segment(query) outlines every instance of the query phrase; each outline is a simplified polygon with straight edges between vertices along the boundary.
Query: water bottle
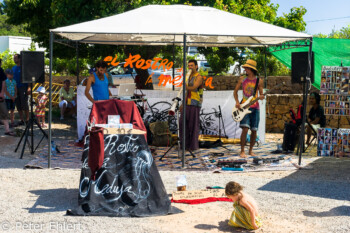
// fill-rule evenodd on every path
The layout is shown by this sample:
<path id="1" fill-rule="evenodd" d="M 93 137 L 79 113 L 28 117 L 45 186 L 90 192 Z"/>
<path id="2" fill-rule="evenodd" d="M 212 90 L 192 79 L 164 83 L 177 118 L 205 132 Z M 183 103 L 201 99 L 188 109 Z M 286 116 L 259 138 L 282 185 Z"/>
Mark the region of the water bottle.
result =
<path id="1" fill-rule="evenodd" d="M 56 154 L 56 145 L 54 141 L 51 141 L 51 154 L 55 156 Z"/>
<path id="2" fill-rule="evenodd" d="M 283 144 L 282 144 L 280 139 L 278 139 L 277 146 L 277 150 L 279 151 L 283 151 Z"/>

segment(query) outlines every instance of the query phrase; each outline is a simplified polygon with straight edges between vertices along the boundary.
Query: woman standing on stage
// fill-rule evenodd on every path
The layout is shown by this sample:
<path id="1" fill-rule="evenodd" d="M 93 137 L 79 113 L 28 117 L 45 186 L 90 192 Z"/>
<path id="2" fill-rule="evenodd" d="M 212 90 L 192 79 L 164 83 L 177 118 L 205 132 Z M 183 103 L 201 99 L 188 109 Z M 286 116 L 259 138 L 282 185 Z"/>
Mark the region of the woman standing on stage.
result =
<path id="1" fill-rule="evenodd" d="M 87 83 L 85 91 L 85 95 L 93 104 L 95 101 L 102 100 L 108 100 L 111 95 L 111 93 L 108 88 L 108 79 L 106 75 L 107 63 L 101 60 L 96 63 L 95 68 L 96 66 L 96 72 L 93 72 L 89 77 L 87 81 Z M 93 91 L 93 99 L 89 92 L 91 87 Z"/>

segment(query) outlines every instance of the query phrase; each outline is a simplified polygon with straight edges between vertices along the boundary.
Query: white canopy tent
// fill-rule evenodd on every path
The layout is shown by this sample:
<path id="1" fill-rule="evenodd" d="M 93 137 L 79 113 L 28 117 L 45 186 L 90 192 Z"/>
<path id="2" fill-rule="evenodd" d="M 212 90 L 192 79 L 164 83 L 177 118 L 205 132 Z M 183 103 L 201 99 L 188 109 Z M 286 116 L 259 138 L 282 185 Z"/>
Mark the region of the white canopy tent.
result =
<path id="1" fill-rule="evenodd" d="M 150 5 L 116 15 L 86 22 L 58 28 L 50 31 L 68 39 L 82 43 L 108 44 L 121 45 L 171 45 L 174 43 L 182 45 L 184 41 L 183 35 L 187 35 L 186 42 L 192 46 L 223 46 L 223 47 L 275 45 L 288 41 L 310 38 L 311 36 L 306 34 L 294 31 L 230 13 L 209 7 L 180 5 Z"/>
<path id="2" fill-rule="evenodd" d="M 298 32 L 230 13 L 209 7 L 180 5 L 149 5 L 116 15 L 95 20 L 50 30 L 50 100 L 49 123 L 49 141 L 51 141 L 51 125 L 52 115 L 51 110 L 52 106 L 51 99 L 52 71 L 53 43 L 62 39 L 55 39 L 55 35 L 80 43 L 119 45 L 174 45 L 183 46 L 184 52 L 184 70 L 184 78 L 186 75 L 186 46 L 211 47 L 264 47 L 282 44 L 289 41 L 304 40 L 309 40 L 309 58 L 310 58 L 312 43 L 312 36 Z M 49 142 L 49 168 L 51 163 L 51 145 Z M 185 99 L 185 87 L 183 87 L 183 99 Z M 184 167 L 184 155 L 181 162 Z M 183 126 L 185 130 L 185 121 Z M 183 142 L 183 151 L 185 150 Z"/>

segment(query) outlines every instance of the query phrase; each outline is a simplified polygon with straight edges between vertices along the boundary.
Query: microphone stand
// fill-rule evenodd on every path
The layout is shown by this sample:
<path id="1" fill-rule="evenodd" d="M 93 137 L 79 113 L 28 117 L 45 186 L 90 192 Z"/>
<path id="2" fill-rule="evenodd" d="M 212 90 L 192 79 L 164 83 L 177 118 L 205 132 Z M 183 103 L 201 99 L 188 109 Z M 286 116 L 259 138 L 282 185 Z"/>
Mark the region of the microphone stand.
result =
<path id="1" fill-rule="evenodd" d="M 154 115 L 153 111 L 147 99 L 146 98 L 146 102 L 152 114 L 153 115 Z M 145 95 L 142 91 L 142 90 L 138 88 L 136 89 L 140 91 L 142 96 L 146 96 Z M 132 73 L 131 71 L 131 76 L 133 79 L 135 83 L 136 86 L 135 78 Z"/>
<path id="2" fill-rule="evenodd" d="M 177 132 L 177 137 L 178 135 L 177 142 L 178 143 L 174 143 L 159 159 L 161 162 L 162 160 L 171 149 L 177 144 L 179 149 L 178 150 L 178 158 L 180 158 L 180 147 L 181 149 L 180 141 L 179 124 L 179 102 L 182 100 L 178 97 L 176 97 L 171 101 L 173 101 L 177 100 L 176 109 L 175 107 L 176 116 Z M 192 153 L 193 152 L 189 150 L 190 154 L 194 157 L 193 158 L 197 157 Z"/>
<path id="3" fill-rule="evenodd" d="M 227 135 L 225 129 L 223 118 L 221 109 L 220 105 L 218 106 L 219 110 L 219 114 L 218 112 L 217 117 L 219 117 L 219 139 L 221 143 L 222 144 L 220 146 L 229 151 L 232 151 L 225 146 L 223 144 L 222 146 L 223 142 L 221 140 L 221 121 L 223 126 L 225 137 L 226 139 L 227 137 Z"/>

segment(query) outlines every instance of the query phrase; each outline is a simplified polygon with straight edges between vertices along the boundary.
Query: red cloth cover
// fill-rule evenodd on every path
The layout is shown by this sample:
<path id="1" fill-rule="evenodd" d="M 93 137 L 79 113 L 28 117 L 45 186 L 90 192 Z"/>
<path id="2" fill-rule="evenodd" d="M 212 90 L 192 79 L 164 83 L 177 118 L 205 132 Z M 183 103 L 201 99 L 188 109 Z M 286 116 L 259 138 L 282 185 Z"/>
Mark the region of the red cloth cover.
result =
<path id="1" fill-rule="evenodd" d="M 93 127 L 90 131 L 89 149 L 88 160 L 88 166 L 90 167 L 91 171 L 91 179 L 95 181 L 95 172 L 102 166 L 104 158 L 104 139 L 103 128 L 101 127 Z"/>
<path id="2" fill-rule="evenodd" d="M 225 197 L 226 198 L 222 198 L 208 197 L 210 198 L 199 199 L 187 200 L 189 199 L 175 200 L 172 199 L 171 202 L 175 203 L 179 203 L 194 204 L 200 204 L 210 202 L 223 201 L 230 202 L 234 202 L 230 199 Z"/>
<path id="3" fill-rule="evenodd" d="M 137 108 L 136 104 L 132 101 L 126 101 L 120 100 L 110 99 L 109 100 L 95 101 L 93 105 L 90 113 L 89 120 L 92 124 L 94 118 L 96 120 L 96 124 L 108 124 L 108 115 L 120 115 L 120 123 L 132 123 L 134 129 L 146 131 L 146 128 L 143 122 L 143 120 Z M 104 158 L 104 143 L 103 132 L 102 128 L 98 127 L 93 127 L 90 133 L 89 154 L 88 164 L 91 169 L 92 175 L 91 179 L 95 180 L 95 172 L 102 166 Z M 145 133 L 145 138 L 147 141 L 147 136 Z M 87 135 L 87 129 L 85 133 Z"/>
<path id="4" fill-rule="evenodd" d="M 94 117 L 96 120 L 96 124 L 108 124 L 108 115 L 120 115 L 120 123 L 132 123 L 134 129 L 138 129 L 141 130 L 146 131 L 146 128 L 143 122 L 143 120 L 137 108 L 136 104 L 132 101 L 127 101 L 112 99 L 107 100 L 97 101 L 93 104 L 89 118 L 89 121 L 92 122 Z M 147 136 L 145 133 L 145 137 L 147 141 Z"/>

